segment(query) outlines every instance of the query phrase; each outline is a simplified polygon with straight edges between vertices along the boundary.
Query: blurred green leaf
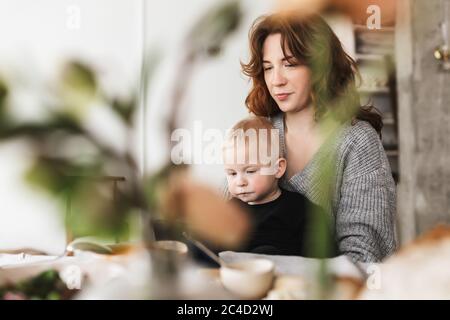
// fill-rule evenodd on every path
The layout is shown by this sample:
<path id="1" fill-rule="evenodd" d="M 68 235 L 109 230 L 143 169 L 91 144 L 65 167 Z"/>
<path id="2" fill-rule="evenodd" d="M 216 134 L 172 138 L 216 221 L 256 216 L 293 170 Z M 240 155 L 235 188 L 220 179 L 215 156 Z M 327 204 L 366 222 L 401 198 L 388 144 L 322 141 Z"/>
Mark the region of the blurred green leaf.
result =
<path id="1" fill-rule="evenodd" d="M 93 70 L 85 64 L 77 61 L 72 61 L 67 64 L 64 69 L 61 77 L 60 90 L 61 97 L 66 111 L 69 115 L 79 118 L 84 115 L 86 109 L 92 101 L 96 98 L 97 90 L 97 83 L 95 74 Z"/>
<path id="2" fill-rule="evenodd" d="M 129 125 L 131 124 L 132 118 L 137 108 L 137 100 L 135 96 L 132 96 L 134 97 L 128 100 L 113 99 L 110 104 L 113 110 Z"/>
<path id="3" fill-rule="evenodd" d="M 5 101 L 8 95 L 8 91 L 9 91 L 7 86 L 5 82 L 1 79 L 0 80 L 0 115 L 2 112 L 4 107 Z"/>
<path id="4" fill-rule="evenodd" d="M 96 78 L 94 72 L 86 65 L 80 62 L 73 61 L 68 63 L 64 69 L 62 76 L 62 80 L 64 85 L 69 89 L 79 91 L 83 91 L 87 94 L 95 94 L 97 87 Z"/>
<path id="5" fill-rule="evenodd" d="M 107 239 L 115 238 L 128 239 L 130 234 L 130 221 L 132 214 L 136 212 L 133 208 L 133 204 L 128 202 L 125 194 L 118 192 L 113 197 L 113 185 L 104 180 L 93 179 L 85 178 L 77 189 L 70 190 L 67 194 L 68 206 L 67 211 L 66 222 L 72 232 L 76 237 L 93 236 Z"/>
<path id="6" fill-rule="evenodd" d="M 79 123 L 72 118 L 64 114 L 54 114 L 53 118 L 45 122 L 35 123 L 8 123 L 4 125 L 0 131 L 0 139 L 8 139 L 22 137 L 32 140 L 47 138 L 49 134 L 59 130 L 74 134 L 83 134 L 84 131 L 79 124 Z"/>
<path id="7" fill-rule="evenodd" d="M 6 101 L 8 96 L 9 90 L 5 82 L 0 78 L 0 133 L 8 122 L 6 118 Z"/>
<path id="8" fill-rule="evenodd" d="M 8 284 L 4 287 L 0 287 L 0 299 L 8 292 L 18 295 L 24 299 L 35 300 L 39 300 L 48 299 L 52 300 L 69 299 L 78 291 L 76 290 L 69 290 L 66 285 L 61 279 L 57 270 L 50 269 L 33 277 L 20 281 L 15 284 Z"/>
<path id="9" fill-rule="evenodd" d="M 90 164 L 77 165 L 66 159 L 50 158 L 45 156 L 41 156 L 36 159 L 31 167 L 26 171 L 25 176 L 26 181 L 49 192 L 54 195 L 58 195 L 67 190 L 77 190 L 84 177 L 97 177 L 102 176 L 103 172 L 102 162 L 94 162 Z"/>
<path id="10" fill-rule="evenodd" d="M 220 52 L 226 38 L 230 33 L 237 29 L 241 19 L 240 1 L 227 1 L 215 7 L 206 13 L 193 27 L 188 37 L 189 44 L 193 49 L 195 53 L 206 53 L 207 55 L 214 56 Z"/>

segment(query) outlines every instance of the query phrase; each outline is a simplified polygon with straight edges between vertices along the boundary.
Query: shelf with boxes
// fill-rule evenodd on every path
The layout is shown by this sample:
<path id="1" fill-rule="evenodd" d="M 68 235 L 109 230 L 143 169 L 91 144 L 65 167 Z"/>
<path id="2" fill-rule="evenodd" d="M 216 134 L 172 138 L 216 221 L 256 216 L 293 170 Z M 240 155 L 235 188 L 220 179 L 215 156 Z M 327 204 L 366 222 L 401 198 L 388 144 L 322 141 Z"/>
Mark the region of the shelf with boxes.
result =
<path id="1" fill-rule="evenodd" d="M 354 25 L 355 43 L 355 59 L 357 63 L 361 77 L 361 82 L 358 89 L 361 97 L 361 105 L 373 105 L 383 116 L 382 142 L 389 160 L 395 181 L 398 182 L 399 170 L 398 162 L 399 152 L 398 148 L 397 115 L 397 94 L 395 74 L 394 47 L 395 28 L 391 27 L 384 27 L 378 30 L 369 30 L 366 26 Z"/>

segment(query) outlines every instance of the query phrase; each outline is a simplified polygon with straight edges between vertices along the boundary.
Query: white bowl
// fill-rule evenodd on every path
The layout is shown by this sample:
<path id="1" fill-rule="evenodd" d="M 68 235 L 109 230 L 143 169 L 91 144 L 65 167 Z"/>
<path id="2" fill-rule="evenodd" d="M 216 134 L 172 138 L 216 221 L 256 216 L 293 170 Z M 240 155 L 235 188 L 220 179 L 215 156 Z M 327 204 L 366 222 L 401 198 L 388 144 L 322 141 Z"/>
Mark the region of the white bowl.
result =
<path id="1" fill-rule="evenodd" d="M 258 299 L 264 297 L 272 286 L 274 275 L 274 264 L 271 260 L 255 258 L 257 259 L 250 259 L 228 264 L 220 268 L 220 275 L 223 286 L 231 292 L 243 299 Z"/>

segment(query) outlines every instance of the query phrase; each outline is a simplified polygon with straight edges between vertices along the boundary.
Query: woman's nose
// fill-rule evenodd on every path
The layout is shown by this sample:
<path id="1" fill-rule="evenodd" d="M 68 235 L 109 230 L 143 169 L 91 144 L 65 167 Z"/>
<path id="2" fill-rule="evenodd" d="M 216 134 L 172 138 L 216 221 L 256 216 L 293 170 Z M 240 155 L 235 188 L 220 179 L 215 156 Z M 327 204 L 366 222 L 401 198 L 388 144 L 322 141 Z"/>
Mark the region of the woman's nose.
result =
<path id="1" fill-rule="evenodd" d="M 287 80 L 282 71 L 282 70 L 275 68 L 274 69 L 272 75 L 272 85 L 275 86 L 281 86 L 286 84 Z"/>

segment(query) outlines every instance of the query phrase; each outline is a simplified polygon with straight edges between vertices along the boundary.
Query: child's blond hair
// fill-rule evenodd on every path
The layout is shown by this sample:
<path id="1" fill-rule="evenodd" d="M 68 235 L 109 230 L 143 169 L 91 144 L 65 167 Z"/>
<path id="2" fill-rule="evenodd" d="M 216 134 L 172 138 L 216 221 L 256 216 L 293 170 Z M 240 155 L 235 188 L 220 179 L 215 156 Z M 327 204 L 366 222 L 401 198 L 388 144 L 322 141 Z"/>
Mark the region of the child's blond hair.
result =
<path id="1" fill-rule="evenodd" d="M 281 157 L 281 154 L 279 146 L 279 139 L 278 130 L 275 129 L 270 121 L 266 117 L 250 116 L 236 123 L 231 129 L 226 140 L 228 143 L 232 143 L 232 146 L 228 145 L 228 147 L 232 147 L 236 149 L 239 145 L 244 146 L 247 153 L 246 158 L 248 158 L 249 150 L 257 150 L 257 157 L 256 161 L 261 163 L 261 156 L 267 157 L 271 159 L 277 159 Z M 265 144 L 265 154 L 261 154 L 263 145 L 261 144 Z M 244 160 L 249 162 L 249 159 Z M 270 152 L 270 154 L 266 153 Z"/>

